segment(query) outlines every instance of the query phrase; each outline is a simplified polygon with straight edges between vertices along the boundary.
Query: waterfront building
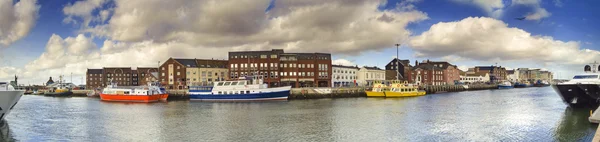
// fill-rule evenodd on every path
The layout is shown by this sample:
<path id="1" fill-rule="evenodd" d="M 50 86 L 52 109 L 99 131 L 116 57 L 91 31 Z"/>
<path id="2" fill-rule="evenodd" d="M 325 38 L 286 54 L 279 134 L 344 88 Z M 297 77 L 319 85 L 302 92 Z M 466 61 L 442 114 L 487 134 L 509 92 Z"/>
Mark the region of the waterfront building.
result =
<path id="1" fill-rule="evenodd" d="M 386 74 L 385 70 L 381 69 L 377 67 L 372 67 L 364 66 L 360 68 L 357 75 L 357 84 L 361 86 L 373 86 L 373 82 L 377 82 L 377 81 L 381 82 L 385 81 L 386 77 L 385 79 Z"/>
<path id="2" fill-rule="evenodd" d="M 213 60 L 195 59 L 196 64 L 186 68 L 186 82 L 187 86 L 209 85 L 216 81 L 223 81 L 227 80 L 229 76 L 227 67 L 228 61 L 222 60 Z"/>
<path id="3" fill-rule="evenodd" d="M 273 49 L 269 51 L 243 51 L 229 52 L 229 74 L 231 79 L 236 79 L 240 77 L 259 75 L 263 76 L 265 82 L 270 87 L 286 86 L 299 87 L 331 87 L 332 73 L 331 54 L 327 53 L 286 53 L 281 49 Z"/>
<path id="4" fill-rule="evenodd" d="M 506 70 L 504 67 L 500 66 L 496 66 L 492 65 L 493 66 L 477 66 L 474 68 L 473 69 L 474 72 L 479 73 L 489 73 L 490 75 L 490 81 L 493 82 L 498 82 L 502 81 L 507 80 L 507 75 Z"/>
<path id="5" fill-rule="evenodd" d="M 151 74 L 155 74 L 158 72 L 158 68 L 138 67 L 134 69 L 130 67 L 105 67 L 101 69 L 87 69 L 86 74 L 86 88 L 90 89 L 95 88 L 99 88 L 106 87 L 109 83 L 110 79 L 114 79 L 112 80 L 119 85 L 124 86 L 136 86 L 145 85 L 154 78 L 154 82 L 156 80 L 157 76 Z"/>
<path id="6" fill-rule="evenodd" d="M 386 73 L 386 80 L 396 80 L 409 81 L 413 80 L 411 75 L 412 67 L 409 60 L 400 60 L 396 58 L 393 58 L 385 67 Z M 400 76 L 397 75 L 400 74 Z"/>
<path id="7" fill-rule="evenodd" d="M 357 86 L 356 82 L 359 69 L 357 66 L 350 66 L 336 65 L 332 65 L 332 82 L 333 82 L 332 86 L 335 87 L 348 87 Z"/>
<path id="8" fill-rule="evenodd" d="M 187 89 L 191 85 L 203 83 L 210 83 L 214 81 L 225 80 L 229 77 L 226 71 L 228 60 L 201 59 L 182 59 L 170 58 L 160 66 L 159 74 L 159 78 L 162 85 L 169 89 Z"/>
<path id="9" fill-rule="evenodd" d="M 447 62 L 441 61 L 432 61 L 426 60 L 421 63 L 415 61 L 415 66 L 410 74 L 415 77 L 409 82 L 421 84 L 436 85 L 453 85 L 460 80 L 460 71 L 455 64 L 453 65 Z"/>
<path id="10" fill-rule="evenodd" d="M 490 81 L 489 73 L 480 73 L 466 72 L 462 72 L 460 76 L 460 80 L 459 82 L 467 84 L 480 83 L 486 83 Z"/>

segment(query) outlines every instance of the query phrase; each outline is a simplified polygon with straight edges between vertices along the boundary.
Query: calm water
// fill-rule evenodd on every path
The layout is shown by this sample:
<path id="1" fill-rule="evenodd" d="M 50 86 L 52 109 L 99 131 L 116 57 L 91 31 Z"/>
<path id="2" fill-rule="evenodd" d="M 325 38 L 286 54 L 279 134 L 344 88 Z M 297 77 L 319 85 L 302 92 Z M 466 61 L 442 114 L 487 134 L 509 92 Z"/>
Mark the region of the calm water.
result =
<path id="1" fill-rule="evenodd" d="M 591 141 L 597 126 L 588 123 L 589 110 L 575 110 L 567 108 L 550 87 L 503 90 L 490 90 L 428 95 L 423 97 L 390 99 L 376 98 L 323 99 L 317 100 L 299 100 L 283 102 L 245 103 L 221 103 L 178 101 L 148 104 L 133 104 L 101 102 L 94 98 L 54 98 L 39 96 L 24 96 L 7 119 L 0 135 L 3 140 L 34 141 L 218 141 Z"/>

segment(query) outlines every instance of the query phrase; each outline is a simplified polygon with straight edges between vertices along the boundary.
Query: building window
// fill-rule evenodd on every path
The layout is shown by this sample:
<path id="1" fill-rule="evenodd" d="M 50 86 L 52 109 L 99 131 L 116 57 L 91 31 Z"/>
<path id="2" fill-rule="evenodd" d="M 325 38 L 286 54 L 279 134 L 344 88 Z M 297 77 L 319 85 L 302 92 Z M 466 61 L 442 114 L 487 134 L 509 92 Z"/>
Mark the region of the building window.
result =
<path id="1" fill-rule="evenodd" d="M 208 77 L 212 77 L 212 72 L 209 71 L 208 73 Z"/>
<path id="2" fill-rule="evenodd" d="M 277 55 L 273 54 L 272 53 L 271 58 L 275 59 L 273 58 L 277 58 Z"/>
<path id="3" fill-rule="evenodd" d="M 260 55 L 261 60 L 262 59 L 266 59 L 267 57 L 267 55 Z"/>
<path id="4" fill-rule="evenodd" d="M 165 76 L 165 73 L 162 73 L 162 76 Z"/>

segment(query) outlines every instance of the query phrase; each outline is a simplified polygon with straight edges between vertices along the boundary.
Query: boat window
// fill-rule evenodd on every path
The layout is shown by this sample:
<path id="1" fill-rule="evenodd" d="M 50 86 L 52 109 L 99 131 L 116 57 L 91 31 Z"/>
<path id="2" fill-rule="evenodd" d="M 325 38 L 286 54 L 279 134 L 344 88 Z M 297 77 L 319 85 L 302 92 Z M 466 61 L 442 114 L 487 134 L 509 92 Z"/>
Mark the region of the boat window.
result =
<path id="1" fill-rule="evenodd" d="M 598 78 L 598 75 L 577 75 L 572 79 L 594 79 Z"/>
<path id="2" fill-rule="evenodd" d="M 240 91 L 240 94 L 244 94 L 244 91 Z"/>
<path id="3" fill-rule="evenodd" d="M 237 85 L 239 83 L 237 82 L 232 82 L 231 86 L 232 85 Z"/>
<path id="4" fill-rule="evenodd" d="M 246 94 L 250 94 L 250 91 L 246 91 Z"/>
<path id="5" fill-rule="evenodd" d="M 226 83 L 223 85 L 228 86 L 232 83 L 230 82 L 224 82 Z"/>
<path id="6" fill-rule="evenodd" d="M 221 90 L 220 92 L 219 90 L 218 94 L 222 94 Z"/>
<path id="7" fill-rule="evenodd" d="M 219 86 L 223 86 L 224 83 L 222 82 L 220 82 L 216 85 Z"/>
<path id="8" fill-rule="evenodd" d="M 247 85 L 245 83 L 247 82 L 241 81 L 237 83 L 240 85 Z"/>

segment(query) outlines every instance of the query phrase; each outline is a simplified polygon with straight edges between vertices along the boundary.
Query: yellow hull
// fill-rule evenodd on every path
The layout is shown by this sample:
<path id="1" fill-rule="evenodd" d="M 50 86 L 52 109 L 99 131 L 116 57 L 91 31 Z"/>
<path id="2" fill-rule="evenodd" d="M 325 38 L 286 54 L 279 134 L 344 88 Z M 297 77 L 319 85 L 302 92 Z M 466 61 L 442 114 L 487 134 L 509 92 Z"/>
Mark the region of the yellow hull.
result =
<path id="1" fill-rule="evenodd" d="M 392 92 L 386 91 L 385 93 L 386 97 L 407 97 L 422 96 L 426 94 L 425 92 L 420 92 L 422 91 L 416 92 Z"/>
<path id="2" fill-rule="evenodd" d="M 384 92 L 378 92 L 366 91 L 367 97 L 385 97 L 385 96 Z"/>

